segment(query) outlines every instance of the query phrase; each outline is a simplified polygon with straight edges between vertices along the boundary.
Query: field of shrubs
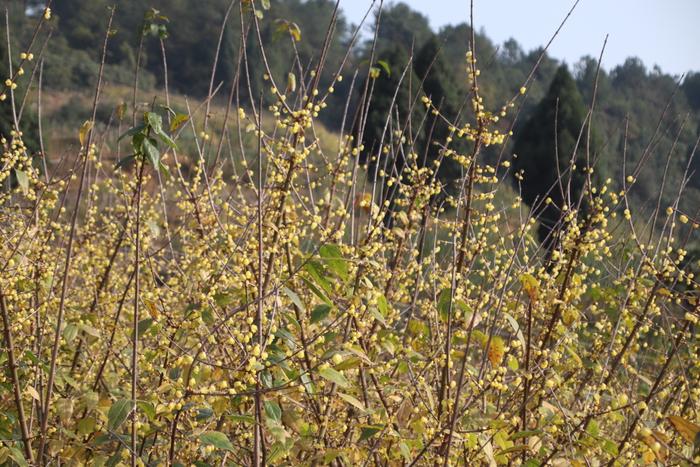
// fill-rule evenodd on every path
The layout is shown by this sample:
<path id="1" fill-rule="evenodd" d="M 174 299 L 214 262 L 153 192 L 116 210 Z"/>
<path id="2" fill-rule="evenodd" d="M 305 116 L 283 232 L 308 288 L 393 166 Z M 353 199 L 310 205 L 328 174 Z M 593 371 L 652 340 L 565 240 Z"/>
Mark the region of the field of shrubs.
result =
<path id="1" fill-rule="evenodd" d="M 529 207 L 519 194 L 528 172 L 516 172 L 514 155 L 501 149 L 511 136 L 511 123 L 527 93 L 528 81 L 510 102 L 487 102 L 480 94 L 480 56 L 464 56 L 464 79 L 472 90 L 461 120 L 449 122 L 449 136 L 430 142 L 440 148 L 438 158 L 428 164 L 413 148 L 413 134 L 423 122 L 387 114 L 379 148 L 362 147 L 363 115 L 383 66 L 372 67 L 366 78 L 332 72 L 332 82 L 322 82 L 323 54 L 302 73 L 266 77 L 264 95 L 252 95 L 245 106 L 237 98 L 248 91 L 242 57 L 239 82 L 225 90 L 211 86 L 209 96 L 173 111 L 167 87 L 153 95 L 130 89 L 107 123 L 94 124 L 106 78 L 102 68 L 96 77 L 91 116 L 72 136 L 78 150 L 58 155 L 29 150 L 19 129 L 25 99 L 35 99 L 41 44 L 33 42 L 13 53 L 14 68 L 3 94 L 16 128 L 2 139 L 0 162 L 0 303 L 2 326 L 0 390 L 0 465 L 210 466 L 227 465 L 509 465 L 542 466 L 695 465 L 700 453 L 698 327 L 700 296 L 696 262 L 685 261 L 687 244 L 698 239 L 699 214 L 678 209 L 684 186 L 671 186 L 676 202 L 668 206 L 653 199 L 645 211 L 628 203 L 627 195 L 641 168 L 629 166 L 623 180 L 599 179 L 587 151 L 585 122 L 569 169 L 562 167 L 554 192 Z M 336 84 L 344 79 L 365 90 L 333 144 L 320 144 L 317 123 Z M 239 5 L 249 24 L 247 40 L 254 41 L 267 1 Z M 437 171 L 448 160 L 462 171 L 455 190 L 445 190 Z M 538 214 L 543 208 L 559 216 L 546 241 L 538 239 Z M 440 119 L 440 104 L 418 91 L 411 104 Z M 572 196 L 570 180 L 576 163 L 589 175 L 579 195 Z M 209 109 L 216 90 L 225 103 L 214 124 Z M 37 31 L 51 26 L 50 7 L 36 20 Z"/>

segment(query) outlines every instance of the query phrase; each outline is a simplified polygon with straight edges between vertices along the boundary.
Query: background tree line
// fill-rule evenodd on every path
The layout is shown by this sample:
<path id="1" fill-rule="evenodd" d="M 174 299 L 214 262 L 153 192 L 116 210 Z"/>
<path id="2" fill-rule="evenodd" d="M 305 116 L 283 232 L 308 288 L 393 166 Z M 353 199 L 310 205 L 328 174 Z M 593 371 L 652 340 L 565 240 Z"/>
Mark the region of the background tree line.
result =
<path id="1" fill-rule="evenodd" d="M 426 163 L 436 157 L 438 148 L 426 144 L 427 140 L 440 141 L 448 136 L 449 126 L 414 103 L 416 95 L 428 95 L 448 119 L 463 114 L 468 98 L 465 57 L 472 31 L 467 23 L 447 26 L 433 32 L 426 17 L 402 3 L 390 3 L 368 23 L 349 55 L 345 55 L 356 28 L 340 12 L 320 82 L 322 87 L 343 64 L 344 82 L 338 83 L 321 118 L 334 131 L 351 87 L 353 72 L 357 73 L 351 96 L 351 110 L 355 107 L 370 69 L 376 70 L 371 108 L 363 138 L 368 154 L 378 149 L 388 111 L 403 121 L 425 119 L 420 134 L 413 134 L 414 149 Z M 700 129 L 700 73 L 691 73 L 681 81 L 656 67 L 648 69 L 638 58 L 631 58 L 610 70 L 600 69 L 593 123 L 596 156 L 600 175 L 622 181 L 622 155 L 626 153 L 628 174 L 641 158 L 648 158 L 630 195 L 642 206 L 652 205 L 663 182 L 665 201 L 674 198 L 673 188 L 680 184 Z M 162 41 L 166 55 L 170 90 L 193 96 L 207 95 L 218 35 L 230 0 L 156 0 L 146 3 L 135 0 L 118 1 L 106 63 L 108 80 L 113 84 L 132 85 L 145 13 L 152 7 L 165 17 L 159 21 L 167 26 L 167 39 Z M 47 91 L 91 88 L 98 65 L 98 54 L 110 0 L 57 0 L 52 7 L 57 21 L 45 53 L 44 84 Z M 260 25 L 267 64 L 278 82 L 286 83 L 288 73 L 294 73 L 297 80 L 308 79 L 303 73 L 321 49 L 336 3 L 331 0 L 274 0 Z M 559 61 L 545 54 L 530 85 L 514 129 L 517 136 L 550 90 L 563 95 L 549 95 L 549 102 L 576 100 L 574 114 L 585 115 L 593 95 L 598 61 L 589 55 L 563 69 Z M 475 33 L 478 65 L 485 77 L 479 84 L 486 105 L 495 111 L 516 94 L 542 53 L 541 49 L 526 51 L 512 38 L 499 46 L 489 39 L 485 30 Z M 266 69 L 249 12 L 232 8 L 225 28 L 215 79 L 225 90 L 236 74 L 242 52 L 248 57 L 248 67 L 239 71 L 250 81 L 249 94 L 256 95 L 271 84 L 263 79 Z M 156 34 L 145 37 L 141 54 L 141 87 L 163 86 L 164 77 L 161 38 Z M 15 51 L 31 32 L 32 16 L 39 12 L 43 2 L 4 0 L 11 13 Z M 700 205 L 700 176 L 692 176 L 683 201 L 685 209 Z M 552 137 L 552 132 L 536 135 L 529 131 L 517 150 L 528 154 L 539 142 L 532 139 Z M 439 175 L 446 180 L 458 178 L 460 168 L 446 160 Z M 570 76 L 574 86 L 549 87 L 558 73 Z M 379 23 L 374 63 L 370 63 L 374 26 Z M 249 34 L 245 50 L 240 45 L 241 28 Z M 402 74 L 402 85 L 391 109 L 393 93 Z M 10 116 L 3 115 L 2 130 L 5 134 Z M 700 159 L 696 158 L 690 172 L 700 170 Z M 236 97 L 245 105 L 251 97 L 242 94 Z M 555 122 L 540 122 L 535 128 L 551 125 Z M 513 153 L 513 145 L 510 141 L 505 154 Z M 301 34 L 303 40 L 295 41 L 293 36 Z M 671 160 L 667 168 L 667 155 L 672 153 Z M 406 74 L 409 57 L 413 57 Z"/>

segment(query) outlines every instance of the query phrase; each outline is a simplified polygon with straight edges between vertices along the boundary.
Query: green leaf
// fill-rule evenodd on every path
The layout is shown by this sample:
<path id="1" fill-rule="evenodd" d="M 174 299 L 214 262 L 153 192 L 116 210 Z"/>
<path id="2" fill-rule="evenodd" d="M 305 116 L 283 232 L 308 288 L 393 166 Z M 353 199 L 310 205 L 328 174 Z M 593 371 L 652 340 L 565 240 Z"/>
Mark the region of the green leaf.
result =
<path id="1" fill-rule="evenodd" d="M 295 337 L 285 328 L 278 328 L 274 334 L 275 336 L 285 340 L 287 345 L 291 348 L 296 348 L 297 344 Z"/>
<path id="2" fill-rule="evenodd" d="M 596 420 L 592 419 L 591 419 L 588 424 L 585 431 L 590 435 L 593 437 L 598 437 L 600 433 L 599 426 Z"/>
<path id="3" fill-rule="evenodd" d="M 99 330 L 93 327 L 86 324 L 80 324 L 78 329 L 82 331 L 86 334 L 93 337 L 99 338 L 100 334 Z"/>
<path id="4" fill-rule="evenodd" d="M 542 430 L 528 430 L 524 431 L 520 431 L 513 434 L 507 439 L 511 440 L 515 440 L 527 437 L 539 435 L 542 433 Z"/>
<path id="5" fill-rule="evenodd" d="M 115 166 L 115 169 L 117 169 L 128 166 L 129 165 L 134 161 L 136 156 L 132 154 L 120 159 Z"/>
<path id="6" fill-rule="evenodd" d="M 286 444 L 284 444 L 278 441 L 273 444 L 269 451 L 267 455 L 267 461 L 269 465 L 280 465 L 275 462 L 286 454 L 289 450 Z"/>
<path id="7" fill-rule="evenodd" d="M 234 450 L 233 446 L 225 434 L 217 431 L 210 431 L 199 435 L 199 439 L 202 444 L 206 446 L 211 445 L 218 449 L 232 451 Z"/>
<path id="8" fill-rule="evenodd" d="M 322 304 L 315 306 L 311 313 L 311 323 L 313 324 L 323 320 L 330 314 L 331 308 L 328 304 Z"/>
<path id="9" fill-rule="evenodd" d="M 327 380 L 332 382 L 341 387 L 346 388 L 350 385 L 347 379 L 341 373 L 336 370 L 332 368 L 324 368 L 319 371 L 320 376 Z"/>
<path id="10" fill-rule="evenodd" d="M 314 386 L 311 380 L 311 379 L 307 373 L 303 373 L 300 375 L 300 379 L 305 389 L 308 394 L 314 394 L 315 390 L 314 391 Z"/>
<path id="11" fill-rule="evenodd" d="M 145 414 L 149 421 L 153 421 L 156 416 L 156 410 L 153 404 L 149 402 L 145 401 L 138 401 L 137 405 L 140 411 Z"/>
<path id="12" fill-rule="evenodd" d="M 264 371 L 260 373 L 260 378 L 264 386 L 268 388 L 272 388 L 274 385 L 272 374 L 267 370 Z"/>
<path id="13" fill-rule="evenodd" d="M 305 312 L 306 309 L 304 305 L 299 296 L 295 292 L 290 289 L 286 287 L 282 287 L 282 289 L 285 293 L 290 299 L 293 303 L 301 312 Z"/>
<path id="14" fill-rule="evenodd" d="M 198 409 L 197 410 L 197 414 L 195 418 L 197 421 L 201 421 L 206 420 L 210 418 L 214 415 L 214 411 L 211 408 L 207 407 L 202 407 Z"/>
<path id="15" fill-rule="evenodd" d="M 384 316 L 380 313 L 378 309 L 374 307 L 370 307 L 369 310 L 370 314 L 379 322 L 385 327 L 389 327 L 386 321 Z"/>
<path id="16" fill-rule="evenodd" d="M 24 456 L 21 450 L 18 449 L 10 446 L 9 451 L 9 457 L 13 460 L 21 467 L 29 467 L 29 465 Z"/>
<path id="17" fill-rule="evenodd" d="M 232 304 L 235 300 L 234 296 L 228 293 L 218 293 L 214 295 L 214 300 L 216 304 L 222 307 Z"/>
<path id="18" fill-rule="evenodd" d="M 93 433 L 95 430 L 96 422 L 95 418 L 91 417 L 86 418 L 82 419 L 78 422 L 77 427 L 77 433 L 83 436 Z"/>
<path id="19" fill-rule="evenodd" d="M 127 418 L 133 409 L 133 402 L 130 400 L 122 399 L 113 403 L 108 413 L 108 421 L 107 426 L 110 431 L 115 431 Z"/>
<path id="20" fill-rule="evenodd" d="M 29 187 L 29 182 L 27 174 L 22 170 L 18 169 L 14 169 L 17 181 L 24 194 L 27 194 Z"/>
<path id="21" fill-rule="evenodd" d="M 280 406 L 276 402 L 272 401 L 264 401 L 264 407 L 265 413 L 268 419 L 278 422 L 281 420 L 282 412 Z"/>
<path id="22" fill-rule="evenodd" d="M 447 321 L 451 311 L 452 299 L 452 288 L 446 288 L 442 289 L 439 295 L 437 308 L 438 308 L 439 315 L 442 320 Z"/>
<path id="23" fill-rule="evenodd" d="M 381 312 L 384 317 L 388 314 L 389 308 L 388 303 L 386 297 L 382 294 L 380 294 L 377 298 L 377 309 Z"/>
<path id="24" fill-rule="evenodd" d="M 607 453 L 613 456 L 618 456 L 619 453 L 617 445 L 615 442 L 609 439 L 604 439 L 602 447 L 602 450 Z"/>
<path id="25" fill-rule="evenodd" d="M 391 74 L 391 69 L 388 63 L 384 60 L 378 60 L 377 63 L 387 74 L 390 78 Z"/>
<path id="26" fill-rule="evenodd" d="M 323 461 L 325 465 L 330 465 L 332 461 L 341 456 L 341 452 L 339 450 L 335 449 L 327 449 L 324 453 Z"/>
<path id="27" fill-rule="evenodd" d="M 268 10 L 270 9 L 270 0 L 260 0 L 261 5 L 263 9 Z"/>
<path id="28" fill-rule="evenodd" d="M 407 444 L 403 441 L 399 443 L 399 449 L 402 455 L 407 462 L 410 462 L 412 458 L 411 455 L 410 451 Z"/>
<path id="29" fill-rule="evenodd" d="M 71 418 L 73 414 L 75 405 L 73 399 L 61 398 L 53 404 L 60 419 L 66 424 Z"/>
<path id="30" fill-rule="evenodd" d="M 250 424 L 256 423 L 254 417 L 246 415 L 234 414 L 229 417 L 232 421 L 245 423 Z"/>
<path id="31" fill-rule="evenodd" d="M 169 170 L 167 166 L 163 163 L 162 158 L 159 163 L 158 169 L 161 174 L 166 180 L 170 180 L 171 179 L 171 175 Z"/>
<path id="32" fill-rule="evenodd" d="M 138 126 L 131 128 L 121 135 L 118 139 L 118 141 L 121 141 L 124 137 L 134 136 L 144 131 L 146 127 L 145 125 L 138 125 Z"/>
<path id="33" fill-rule="evenodd" d="M 72 341 L 77 337 L 78 332 L 78 328 L 76 325 L 72 324 L 67 324 L 64 329 L 63 334 L 64 340 L 65 338 L 66 343 L 70 343 Z"/>
<path id="34" fill-rule="evenodd" d="M 175 149 L 178 147 L 177 146 L 173 139 L 168 135 L 162 129 L 160 130 L 155 132 L 159 139 L 166 145 L 171 148 Z"/>
<path id="35" fill-rule="evenodd" d="M 144 115 L 144 119 L 146 123 L 153 131 L 157 133 L 157 132 L 162 131 L 162 117 L 158 114 L 154 112 L 146 112 Z"/>
<path id="36" fill-rule="evenodd" d="M 140 321 L 139 320 L 137 327 L 139 337 L 140 336 L 142 335 L 150 328 L 154 321 L 152 318 L 148 318 Z"/>
<path id="37" fill-rule="evenodd" d="M 319 253 L 330 269 L 338 275 L 344 281 L 348 280 L 349 276 L 349 270 L 348 265 L 342 254 L 340 248 L 336 245 L 330 244 L 326 244 L 319 249 Z"/>
<path id="38" fill-rule="evenodd" d="M 151 138 L 144 138 L 141 147 L 143 153 L 147 156 L 151 163 L 155 168 L 159 167 L 160 163 L 160 151 L 158 150 L 156 142 Z"/>
<path id="39" fill-rule="evenodd" d="M 310 280 L 302 276 L 301 278 L 313 293 L 315 295 L 322 301 L 330 306 L 332 303 L 325 293 L 321 290 Z"/>
<path id="40" fill-rule="evenodd" d="M 86 391 L 80 398 L 81 402 L 85 409 L 90 410 L 94 409 L 98 405 L 99 401 L 99 396 L 97 392 L 93 391 Z"/>
<path id="41" fill-rule="evenodd" d="M 358 442 L 369 439 L 382 430 L 383 430 L 384 426 L 382 425 L 361 425 L 361 433 Z"/>
<path id="42" fill-rule="evenodd" d="M 326 278 L 322 266 L 317 262 L 313 260 L 306 263 L 304 267 L 305 271 L 310 275 L 314 283 L 322 289 L 328 295 L 332 295 L 332 288 L 330 282 Z"/>

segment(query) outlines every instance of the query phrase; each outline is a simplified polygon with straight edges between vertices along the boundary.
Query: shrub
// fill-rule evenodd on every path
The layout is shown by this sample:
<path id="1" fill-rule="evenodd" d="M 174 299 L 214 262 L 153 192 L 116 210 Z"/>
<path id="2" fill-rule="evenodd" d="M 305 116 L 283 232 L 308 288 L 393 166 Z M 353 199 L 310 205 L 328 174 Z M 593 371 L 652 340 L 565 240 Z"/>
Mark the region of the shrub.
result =
<path id="1" fill-rule="evenodd" d="M 13 463 L 116 465 L 306 465 L 555 464 L 692 463 L 698 427 L 693 421 L 698 400 L 698 282 L 683 265 L 686 244 L 698 235 L 698 216 L 662 206 L 654 213 L 659 220 L 641 228 L 626 208 L 626 193 L 611 189 L 611 181 L 581 188 L 591 199 L 585 214 L 569 207 L 561 216 L 556 247 L 546 255 L 535 237 L 538 222 L 509 187 L 509 158 L 490 166 L 481 161 L 482 150 L 503 144 L 510 135 L 504 116 L 521 99 L 520 94 L 493 113 L 478 93 L 476 56 L 467 55 L 467 70 L 472 92 L 470 123 L 453 122 L 439 157 L 462 166 L 461 191 L 437 205 L 439 164 L 421 166 L 402 125 L 394 126 L 396 142 L 378 157 L 402 161 L 401 170 L 369 180 L 359 163 L 363 150 L 349 137 L 340 138 L 335 154 L 318 145 L 315 122 L 333 85 L 313 79 L 283 91 L 278 77 L 271 77 L 268 109 L 231 108 L 218 130 L 209 119 L 207 101 L 181 115 L 159 104 L 134 114 L 135 123 L 119 140 L 114 128 L 94 130 L 95 109 L 76 134 L 80 147 L 73 169 L 41 175 L 32 165 L 18 132 L 4 144 L 0 167 L 0 183 L 13 174 L 19 181 L 15 189 L 0 192 L 0 306 L 4 344 L 0 358 L 7 362 L 0 386 L 2 460 Z M 228 146 L 229 131 L 255 137 L 256 145 Z M 183 154 L 177 144 L 187 131 L 196 143 L 192 154 Z M 233 180 L 224 174 L 228 156 L 240 163 Z M 384 185 L 395 188 L 394 204 L 380 203 Z M 417 101 L 434 115 L 440 113 L 427 96 Z M 132 108 L 120 108 L 126 123 Z M 275 125 L 262 125 L 263 112 Z M 467 150 L 453 150 L 452 138 Z M 114 169 L 116 151 L 123 157 Z M 390 208 L 393 223 L 384 222 Z"/>

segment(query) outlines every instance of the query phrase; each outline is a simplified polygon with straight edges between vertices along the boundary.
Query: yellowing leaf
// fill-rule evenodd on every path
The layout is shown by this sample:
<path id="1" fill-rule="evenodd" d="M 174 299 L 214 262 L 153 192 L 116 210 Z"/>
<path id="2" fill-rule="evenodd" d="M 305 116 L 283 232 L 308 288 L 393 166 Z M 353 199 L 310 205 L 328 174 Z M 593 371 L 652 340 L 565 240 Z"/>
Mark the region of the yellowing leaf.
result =
<path id="1" fill-rule="evenodd" d="M 493 336 L 489 345 L 488 354 L 488 358 L 490 362 L 494 367 L 500 365 L 503 359 L 505 351 L 505 345 L 504 341 L 501 337 L 497 336 Z"/>
<path id="2" fill-rule="evenodd" d="M 153 319 L 157 319 L 159 317 L 159 313 L 157 308 L 154 302 L 150 300 L 144 300 L 144 304 L 145 303 L 147 308 L 150 315 Z"/>
<path id="3" fill-rule="evenodd" d="M 86 120 L 82 125 L 79 131 L 79 139 L 81 146 L 85 146 L 88 133 L 93 127 L 93 122 L 89 120 Z"/>
<path id="4" fill-rule="evenodd" d="M 71 418 L 73 414 L 74 408 L 74 402 L 72 399 L 62 398 L 53 404 L 59 417 L 64 423 L 68 422 Z"/>
<path id="5" fill-rule="evenodd" d="M 40 400 L 40 396 L 38 392 L 35 388 L 31 386 L 27 386 L 26 390 L 24 391 L 34 399 L 38 401 Z"/>
<path id="6" fill-rule="evenodd" d="M 656 460 L 656 455 L 651 449 L 647 449 L 643 452 L 642 456 L 642 460 L 646 465 L 653 464 Z"/>
<path id="7" fill-rule="evenodd" d="M 538 280 L 532 275 L 528 273 L 525 273 L 520 276 L 520 280 L 523 288 L 529 297 L 532 302 L 536 301 L 538 298 L 540 285 Z"/>
<path id="8" fill-rule="evenodd" d="M 295 91 L 297 86 L 296 77 L 294 73 L 290 72 L 289 71 L 287 78 L 287 86 L 286 91 L 289 92 L 293 92 Z"/>
<path id="9" fill-rule="evenodd" d="M 122 102 L 121 104 L 117 106 L 116 111 L 116 115 L 117 117 L 120 121 L 124 119 L 125 113 L 126 115 L 127 106 L 126 102 Z"/>
<path id="10" fill-rule="evenodd" d="M 366 411 L 365 407 L 362 403 L 362 402 L 350 395 L 338 392 L 338 396 L 361 411 L 364 412 Z"/>
<path id="11" fill-rule="evenodd" d="M 80 420 L 77 424 L 77 430 L 79 434 L 84 436 L 94 432 L 96 424 L 96 419 L 92 417 L 88 417 Z"/>
<path id="12" fill-rule="evenodd" d="M 654 430 L 650 435 L 642 436 L 642 440 L 650 449 L 644 452 L 643 457 L 646 463 L 652 463 L 656 461 L 665 462 L 667 455 L 667 449 L 664 447 L 669 441 L 668 437 L 662 433 Z M 654 445 L 658 442 L 662 447 L 657 451 L 653 451 Z"/>
<path id="13" fill-rule="evenodd" d="M 700 431 L 700 426 L 681 417 L 672 415 L 667 417 L 669 421 L 680 435 L 685 440 L 689 443 L 693 444 L 697 436 Z"/>
<path id="14" fill-rule="evenodd" d="M 29 187 L 29 180 L 27 175 L 25 171 L 18 169 L 15 168 L 14 170 L 17 182 L 22 190 L 23 194 L 27 194 Z"/>
<path id="15" fill-rule="evenodd" d="M 172 119 L 170 125 L 170 132 L 173 133 L 178 130 L 181 126 L 189 120 L 189 116 L 185 114 L 176 114 Z"/>
<path id="16" fill-rule="evenodd" d="M 407 426 L 413 412 L 413 407 L 409 398 L 405 398 L 400 405 L 396 415 L 397 420 L 399 427 L 403 427 Z"/>

